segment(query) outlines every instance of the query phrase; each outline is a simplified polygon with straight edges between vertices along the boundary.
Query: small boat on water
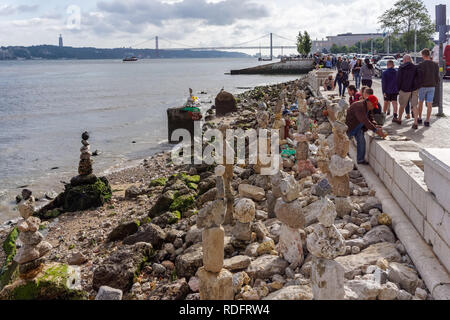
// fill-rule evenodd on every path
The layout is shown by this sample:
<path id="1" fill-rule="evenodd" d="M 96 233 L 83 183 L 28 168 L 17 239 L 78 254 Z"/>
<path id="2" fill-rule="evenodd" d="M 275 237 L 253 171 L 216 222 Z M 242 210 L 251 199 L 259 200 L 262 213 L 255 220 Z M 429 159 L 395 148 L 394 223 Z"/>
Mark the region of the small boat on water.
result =
<path id="1" fill-rule="evenodd" d="M 123 62 L 133 62 L 138 61 L 138 58 L 133 56 L 134 57 L 127 57 L 123 59 Z"/>

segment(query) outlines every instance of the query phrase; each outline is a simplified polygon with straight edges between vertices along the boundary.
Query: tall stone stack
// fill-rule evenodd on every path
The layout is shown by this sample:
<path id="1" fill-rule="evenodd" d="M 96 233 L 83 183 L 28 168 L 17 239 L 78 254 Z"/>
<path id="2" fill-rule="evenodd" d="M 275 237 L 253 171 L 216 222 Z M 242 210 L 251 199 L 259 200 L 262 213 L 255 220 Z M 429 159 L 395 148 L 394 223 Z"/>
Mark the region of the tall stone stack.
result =
<path id="1" fill-rule="evenodd" d="M 18 224 L 18 229 L 20 232 L 19 238 L 23 244 L 13 260 L 19 265 L 19 273 L 21 278 L 26 279 L 34 278 L 41 270 L 41 268 L 45 260 L 45 256 L 52 248 L 51 244 L 45 241 L 43 241 L 44 237 L 39 231 L 40 219 L 32 216 L 34 214 L 35 204 L 35 200 L 30 191 L 24 190 L 22 193 L 22 200 L 18 205 L 18 209 L 23 219 L 25 219 Z"/>
<path id="2" fill-rule="evenodd" d="M 326 175 L 330 179 L 329 165 L 330 155 L 330 149 L 326 140 L 327 139 L 321 139 L 319 143 L 318 151 L 316 156 L 317 162 L 318 167 L 322 173 Z"/>
<path id="3" fill-rule="evenodd" d="M 284 140 L 285 139 L 284 134 L 284 127 L 285 123 L 282 117 L 283 101 L 279 99 L 274 109 L 274 121 L 272 127 L 272 129 L 277 130 L 279 134 L 280 140 L 280 144 L 282 144 L 282 140 Z"/>
<path id="4" fill-rule="evenodd" d="M 298 90 L 296 94 L 297 98 L 298 108 L 299 113 L 298 116 L 298 131 L 296 131 L 300 134 L 304 134 L 309 130 L 310 126 L 310 120 L 308 114 L 307 115 L 308 109 L 308 105 L 306 99 L 306 94 L 303 90 Z"/>
<path id="5" fill-rule="evenodd" d="M 92 184 L 96 182 L 97 178 L 93 173 L 92 162 L 91 157 L 92 153 L 90 151 L 90 145 L 88 141 L 89 137 L 89 133 L 85 131 L 82 135 L 82 146 L 80 150 L 80 159 L 78 169 L 78 173 L 79 175 L 71 179 L 71 186 L 75 186 L 87 184 Z"/>
<path id="6" fill-rule="evenodd" d="M 304 258 L 301 234 L 301 229 L 303 229 L 305 224 L 305 218 L 300 201 L 298 200 L 300 192 L 300 186 L 292 175 L 288 175 L 282 179 L 279 186 L 281 194 L 281 198 L 278 199 L 275 206 L 275 213 L 277 218 L 282 222 L 278 247 L 278 252 L 280 252 L 284 259 L 296 267 L 302 263 Z"/>
<path id="7" fill-rule="evenodd" d="M 232 183 L 234 171 L 234 164 L 233 166 L 234 161 L 228 164 L 227 161 L 227 150 L 232 154 L 234 154 L 232 149 L 226 138 L 226 132 L 228 128 L 229 130 L 229 125 L 223 125 L 218 129 L 222 132 L 224 144 L 223 145 L 223 163 L 225 170 L 223 177 L 224 188 L 224 192 L 226 201 L 226 210 L 224 222 L 225 225 L 231 224 L 233 222 L 234 202 L 234 195 L 231 183 Z"/>
<path id="8" fill-rule="evenodd" d="M 224 256 L 224 242 L 225 232 L 222 224 L 224 221 L 226 209 L 224 180 L 225 170 L 225 166 L 217 166 L 216 171 L 217 200 L 211 202 L 198 213 L 197 224 L 198 228 L 205 228 L 202 234 L 203 254 L 203 266 L 197 272 L 197 276 L 200 281 L 200 300 L 233 300 L 234 296 L 232 282 L 232 274 L 227 270 L 223 268 Z"/>
<path id="9" fill-rule="evenodd" d="M 311 270 L 311 284 L 313 295 L 315 300 L 343 300 L 345 295 L 344 286 L 344 268 L 337 262 L 333 260 L 339 256 L 345 254 L 345 239 L 334 224 L 336 216 L 336 209 L 333 203 L 326 197 L 322 197 L 318 209 L 318 219 L 319 223 L 315 225 L 314 231 L 307 236 L 307 246 L 308 250 L 313 256 Z"/>
<path id="10" fill-rule="evenodd" d="M 351 209 L 349 197 L 350 195 L 350 183 L 349 174 L 353 169 L 354 165 L 352 159 L 347 155 L 349 151 L 349 139 L 346 133 L 348 128 L 345 124 L 339 121 L 335 121 L 333 124 L 333 128 L 334 146 L 329 164 L 330 180 L 333 190 L 333 192 L 336 197 L 335 201 L 339 216 L 349 214 Z"/>
<path id="11" fill-rule="evenodd" d="M 270 119 L 270 115 L 268 111 L 267 110 L 267 104 L 263 102 L 258 105 L 258 108 L 256 116 L 256 117 L 258 128 L 259 129 L 267 129 L 269 125 Z M 257 174 L 261 174 L 261 169 L 265 167 L 270 167 L 270 165 L 265 166 L 261 163 L 260 158 L 259 156 L 258 156 L 256 165 L 254 165 L 254 169 Z M 270 153 L 271 145 L 271 139 L 268 135 L 267 139 L 266 150 L 268 155 Z M 259 144 L 258 147 L 259 149 Z"/>
<path id="12" fill-rule="evenodd" d="M 234 209 L 234 215 L 237 220 L 233 228 L 232 233 L 235 240 L 238 241 L 234 243 L 241 243 L 244 248 L 252 239 L 252 235 L 251 224 L 255 218 L 256 212 L 256 208 L 255 204 L 252 199 L 245 198 L 241 198 L 237 203 Z"/>
<path id="13" fill-rule="evenodd" d="M 311 162 L 308 158 L 309 158 L 309 149 L 308 136 L 305 134 L 295 134 L 294 137 L 297 143 L 296 148 L 297 171 L 300 176 L 303 177 L 309 176 L 315 173 L 315 169 Z"/>
<path id="14" fill-rule="evenodd" d="M 281 182 L 283 179 L 287 177 L 287 173 L 286 173 L 280 169 L 275 175 L 271 175 L 270 177 L 272 188 L 267 193 L 268 215 L 269 218 L 274 218 L 276 217 L 275 210 L 275 206 L 278 199 L 282 197 L 281 188 L 280 189 Z"/>

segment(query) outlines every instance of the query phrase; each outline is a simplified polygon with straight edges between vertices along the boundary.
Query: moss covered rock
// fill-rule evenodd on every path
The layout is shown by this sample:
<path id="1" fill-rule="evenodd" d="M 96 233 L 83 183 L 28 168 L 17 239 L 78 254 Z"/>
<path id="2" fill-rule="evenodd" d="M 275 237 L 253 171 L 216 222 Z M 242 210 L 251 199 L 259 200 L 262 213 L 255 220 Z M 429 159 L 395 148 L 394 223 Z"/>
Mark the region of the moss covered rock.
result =
<path id="1" fill-rule="evenodd" d="M 94 184 L 82 185 L 74 187 L 70 185 L 66 185 L 63 207 L 64 211 L 70 212 L 87 210 L 88 209 L 102 206 L 106 202 L 110 200 L 112 196 L 112 191 L 109 183 L 106 178 L 99 178 Z"/>
<path id="2" fill-rule="evenodd" d="M 12 284 L 5 287 L 0 294 L 0 299 L 13 300 L 80 300 L 87 299 L 88 295 L 85 291 L 81 290 L 79 282 L 79 273 L 76 268 L 69 266 L 66 264 L 53 263 L 45 266 L 41 272 L 32 280 L 25 280 L 21 279 L 16 281 Z"/>
<path id="3" fill-rule="evenodd" d="M 193 195 L 183 195 L 176 198 L 175 199 L 172 203 L 169 208 L 171 212 L 177 211 L 184 212 L 193 207 L 195 200 L 195 199 Z"/>
<path id="4" fill-rule="evenodd" d="M 151 218 L 156 217 L 167 211 L 173 202 L 174 201 L 176 192 L 171 190 L 164 192 L 158 199 L 154 206 L 150 209 L 150 211 L 149 215 Z"/>
<path id="5" fill-rule="evenodd" d="M 17 263 L 13 261 L 17 251 L 15 244 L 19 234 L 18 228 L 14 228 L 9 234 L 5 240 L 2 246 L 6 256 L 5 262 L 3 264 L 0 270 L 0 290 L 17 276 L 17 267 L 18 267 Z"/>
<path id="6" fill-rule="evenodd" d="M 164 178 L 159 178 L 155 179 L 150 182 L 150 187 L 161 186 L 165 186 L 168 180 L 169 179 L 162 177 Z"/>
<path id="7" fill-rule="evenodd" d="M 187 184 L 187 185 L 190 189 L 195 190 L 199 189 L 198 188 L 198 185 L 195 183 L 190 183 L 192 182 L 188 183 Z"/>

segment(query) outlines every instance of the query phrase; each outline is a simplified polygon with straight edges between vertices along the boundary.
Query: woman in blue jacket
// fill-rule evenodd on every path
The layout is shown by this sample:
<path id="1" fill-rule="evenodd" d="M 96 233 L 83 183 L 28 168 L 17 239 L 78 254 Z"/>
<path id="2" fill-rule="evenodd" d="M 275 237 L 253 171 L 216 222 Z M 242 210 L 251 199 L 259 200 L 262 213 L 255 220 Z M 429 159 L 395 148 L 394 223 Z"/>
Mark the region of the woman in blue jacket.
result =
<path id="1" fill-rule="evenodd" d="M 342 70 L 339 70 L 337 75 L 336 76 L 334 84 L 335 88 L 337 82 L 339 89 L 339 96 L 341 97 L 345 97 L 346 88 L 348 87 L 349 83 L 348 78 L 348 74 Z"/>

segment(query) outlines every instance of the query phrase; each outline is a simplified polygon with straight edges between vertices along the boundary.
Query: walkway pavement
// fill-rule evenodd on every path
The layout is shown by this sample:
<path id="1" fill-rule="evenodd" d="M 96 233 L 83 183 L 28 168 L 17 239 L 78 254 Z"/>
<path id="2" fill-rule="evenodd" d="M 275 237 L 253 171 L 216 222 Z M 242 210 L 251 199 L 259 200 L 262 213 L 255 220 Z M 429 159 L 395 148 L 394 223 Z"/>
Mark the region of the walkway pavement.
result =
<path id="1" fill-rule="evenodd" d="M 396 135 L 409 137 L 413 141 L 423 148 L 450 148 L 450 80 L 444 80 L 444 113 L 447 117 L 436 117 L 435 115 L 439 108 L 433 108 L 431 120 L 431 127 L 419 126 L 419 130 L 412 130 L 413 119 L 405 119 L 404 115 L 402 126 L 392 122 L 393 115 L 392 106 L 391 107 L 391 116 L 387 117 L 385 126 L 382 128 L 390 135 Z M 374 78 L 373 83 L 374 94 L 379 98 L 381 105 L 383 105 L 383 97 L 381 87 L 381 80 L 377 78 Z M 321 87 L 322 94 L 326 95 L 332 93 L 337 94 L 338 92 L 337 87 L 334 92 L 330 91 L 324 91 Z M 426 112 L 426 108 L 424 105 L 423 118 L 425 120 Z M 354 80 L 350 80 L 350 84 L 354 84 Z M 346 93 L 346 98 L 348 101 L 348 93 Z"/>

